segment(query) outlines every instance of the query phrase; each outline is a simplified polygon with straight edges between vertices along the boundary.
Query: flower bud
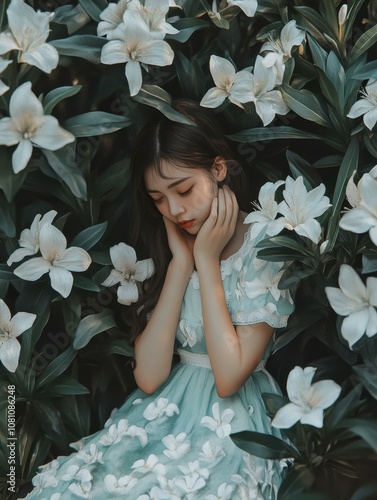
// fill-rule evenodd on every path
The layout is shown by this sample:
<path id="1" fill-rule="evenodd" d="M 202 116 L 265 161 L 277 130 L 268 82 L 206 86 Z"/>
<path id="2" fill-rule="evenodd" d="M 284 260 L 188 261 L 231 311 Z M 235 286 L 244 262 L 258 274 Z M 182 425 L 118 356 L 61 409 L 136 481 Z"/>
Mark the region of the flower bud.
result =
<path id="1" fill-rule="evenodd" d="M 338 22 L 339 26 L 343 26 L 346 20 L 348 11 L 348 7 L 347 4 L 343 4 L 339 10 L 338 15 Z"/>

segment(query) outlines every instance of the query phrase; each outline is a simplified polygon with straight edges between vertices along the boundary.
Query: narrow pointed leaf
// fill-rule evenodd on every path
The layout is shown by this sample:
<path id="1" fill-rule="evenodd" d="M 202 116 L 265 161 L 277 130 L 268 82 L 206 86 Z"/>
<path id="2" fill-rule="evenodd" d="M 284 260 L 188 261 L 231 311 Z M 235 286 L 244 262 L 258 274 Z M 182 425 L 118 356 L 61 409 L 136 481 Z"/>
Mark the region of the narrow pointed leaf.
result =
<path id="1" fill-rule="evenodd" d="M 73 348 L 76 350 L 80 349 L 87 345 L 90 340 L 97 334 L 116 326 L 116 323 L 111 310 L 105 308 L 101 313 L 89 315 L 82 319 L 79 324 L 77 329 L 75 338 L 73 344 Z"/>
<path id="2" fill-rule="evenodd" d="M 37 389 L 53 381 L 65 371 L 70 365 L 76 356 L 77 353 L 70 345 L 67 349 L 50 362 L 42 373 L 37 380 Z"/>
<path id="3" fill-rule="evenodd" d="M 87 228 L 82 231 L 71 241 L 70 246 L 76 246 L 88 250 L 92 248 L 101 238 L 105 232 L 107 227 L 107 221 L 99 224 L 94 225 Z"/>
<path id="4" fill-rule="evenodd" d="M 371 47 L 377 42 L 377 24 L 371 28 L 361 35 L 356 42 L 351 51 L 348 58 L 348 65 L 350 65 L 366 51 Z"/>
<path id="5" fill-rule="evenodd" d="M 280 91 L 281 90 L 284 100 L 290 109 L 291 109 L 300 116 L 305 119 L 319 124 L 328 128 L 332 128 L 331 122 L 328 116 L 321 106 L 316 96 L 306 89 L 297 90 L 282 84 Z"/>
<path id="6" fill-rule="evenodd" d="M 249 431 L 242 431 L 230 435 L 231 439 L 237 446 L 252 455 L 255 455 L 261 458 L 270 459 L 299 458 L 300 454 L 291 446 L 282 440 L 272 435 Z"/>
<path id="7" fill-rule="evenodd" d="M 52 111 L 57 104 L 66 98 L 75 95 L 79 92 L 82 87 L 80 84 L 76 86 L 67 86 L 61 87 L 54 89 L 47 94 L 43 100 L 43 106 L 45 114 L 51 114 Z"/>

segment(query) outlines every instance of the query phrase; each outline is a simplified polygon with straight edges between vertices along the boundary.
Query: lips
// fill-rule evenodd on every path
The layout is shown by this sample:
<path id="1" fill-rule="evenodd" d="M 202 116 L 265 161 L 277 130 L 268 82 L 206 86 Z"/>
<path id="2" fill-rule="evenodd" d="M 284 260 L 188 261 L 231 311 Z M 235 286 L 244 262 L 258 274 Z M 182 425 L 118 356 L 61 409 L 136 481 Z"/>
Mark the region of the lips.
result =
<path id="1" fill-rule="evenodd" d="M 194 223 L 196 221 L 193 219 L 191 220 L 187 220 L 179 222 L 178 224 L 181 228 L 186 229 L 190 228 Z"/>

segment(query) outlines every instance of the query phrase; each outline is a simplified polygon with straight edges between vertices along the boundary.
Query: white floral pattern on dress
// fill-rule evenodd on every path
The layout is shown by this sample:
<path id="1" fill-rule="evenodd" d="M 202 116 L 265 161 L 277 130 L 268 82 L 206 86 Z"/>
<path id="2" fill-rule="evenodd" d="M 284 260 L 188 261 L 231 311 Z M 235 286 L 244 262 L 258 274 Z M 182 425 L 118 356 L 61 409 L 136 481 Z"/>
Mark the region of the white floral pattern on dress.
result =
<path id="1" fill-rule="evenodd" d="M 176 459 L 180 458 L 187 453 L 190 448 L 190 442 L 186 439 L 188 434 L 182 432 L 175 436 L 172 433 L 166 436 L 161 440 L 167 449 L 162 452 L 170 459 Z"/>
<path id="2" fill-rule="evenodd" d="M 193 347 L 197 342 L 197 336 L 196 329 L 188 326 L 186 326 L 186 319 L 182 319 L 179 323 L 179 327 L 185 339 L 184 344 L 183 342 L 182 347 L 186 347 L 188 345 L 189 347 Z"/>
<path id="3" fill-rule="evenodd" d="M 152 472 L 156 474 L 165 475 L 166 471 L 165 465 L 161 464 L 157 456 L 152 453 L 146 460 L 142 459 L 135 461 L 131 467 L 135 472 L 143 473 L 144 474 L 148 472 Z"/>
<path id="4" fill-rule="evenodd" d="M 124 495 L 128 493 L 134 488 L 138 481 L 138 479 L 133 477 L 130 475 L 125 475 L 117 479 L 115 475 L 109 473 L 104 479 L 105 486 L 109 492 L 118 495 Z"/>
<path id="5" fill-rule="evenodd" d="M 144 429 L 140 427 L 133 425 L 129 426 L 128 420 L 122 419 L 116 424 L 111 424 L 106 434 L 101 437 L 99 441 L 102 444 L 106 446 L 110 446 L 121 441 L 124 436 L 136 437 L 139 439 L 141 446 L 145 446 L 148 440 L 147 435 Z"/>
<path id="6" fill-rule="evenodd" d="M 211 430 L 216 432 L 216 433 L 219 438 L 223 438 L 230 435 L 231 431 L 232 431 L 230 423 L 233 419 L 235 415 L 234 411 L 230 408 L 225 409 L 220 416 L 220 410 L 219 403 L 215 402 L 212 406 L 212 410 L 213 418 L 208 416 L 204 416 L 201 420 L 201 425 L 207 427 Z"/>
<path id="7" fill-rule="evenodd" d="M 154 401 L 147 406 L 143 413 L 144 418 L 149 421 L 151 421 L 161 417 L 165 415 L 169 417 L 173 416 L 175 414 L 179 414 L 179 409 L 177 405 L 173 403 L 169 403 L 169 400 L 166 398 L 159 398 L 155 401 Z"/>

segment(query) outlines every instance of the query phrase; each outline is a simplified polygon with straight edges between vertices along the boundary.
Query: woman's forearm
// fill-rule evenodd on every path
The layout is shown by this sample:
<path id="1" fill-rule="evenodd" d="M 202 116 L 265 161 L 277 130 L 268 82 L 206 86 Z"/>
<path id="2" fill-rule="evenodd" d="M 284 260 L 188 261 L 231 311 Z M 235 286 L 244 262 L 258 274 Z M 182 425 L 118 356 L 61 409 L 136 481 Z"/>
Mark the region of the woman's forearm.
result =
<path id="1" fill-rule="evenodd" d="M 135 348 L 135 352 L 136 366 L 134 372 L 136 382 L 141 389 L 148 393 L 153 393 L 169 376 L 171 368 L 175 337 L 183 298 L 188 281 L 190 277 L 191 271 L 180 264 L 173 259 L 169 264 L 165 280 L 160 297 L 151 317 L 145 329 L 136 341 Z"/>

